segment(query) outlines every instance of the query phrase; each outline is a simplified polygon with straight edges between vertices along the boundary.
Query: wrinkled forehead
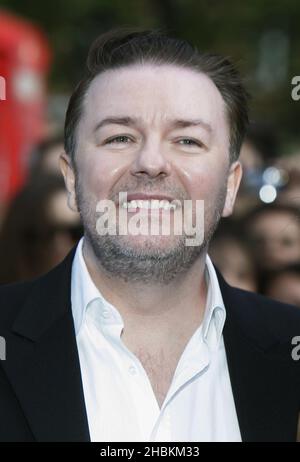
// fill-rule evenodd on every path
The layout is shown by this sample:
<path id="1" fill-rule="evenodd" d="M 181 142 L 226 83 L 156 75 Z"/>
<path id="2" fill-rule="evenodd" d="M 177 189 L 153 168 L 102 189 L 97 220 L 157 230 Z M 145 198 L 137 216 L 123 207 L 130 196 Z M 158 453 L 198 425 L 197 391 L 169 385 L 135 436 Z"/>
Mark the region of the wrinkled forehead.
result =
<path id="1" fill-rule="evenodd" d="M 219 91 L 211 79 L 203 73 L 173 65 L 155 65 L 145 64 L 143 65 L 134 65 L 106 71 L 94 78 L 89 87 L 85 96 L 83 111 L 83 124 L 88 127 L 96 123 L 99 117 L 124 115 L 138 118 L 144 123 L 145 127 L 162 127 L 172 119 L 193 119 L 200 118 L 209 124 L 214 131 L 228 133 L 228 123 L 225 103 Z"/>

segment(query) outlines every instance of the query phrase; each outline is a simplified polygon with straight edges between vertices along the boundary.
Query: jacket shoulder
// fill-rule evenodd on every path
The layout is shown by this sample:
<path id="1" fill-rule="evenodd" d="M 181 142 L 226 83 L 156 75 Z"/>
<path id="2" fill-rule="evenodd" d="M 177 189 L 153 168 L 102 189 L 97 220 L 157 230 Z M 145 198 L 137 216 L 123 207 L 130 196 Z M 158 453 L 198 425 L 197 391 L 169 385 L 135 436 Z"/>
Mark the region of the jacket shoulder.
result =
<path id="1" fill-rule="evenodd" d="M 13 321 L 30 293 L 34 285 L 35 281 L 27 281 L 25 282 L 20 282 L 16 283 L 4 284 L 0 285 L 0 329 L 5 327 Z"/>
<path id="2" fill-rule="evenodd" d="M 42 320 L 45 316 L 45 312 L 40 311 L 40 306 L 45 306 L 49 300 L 48 309 L 52 302 L 62 306 L 67 303 L 70 296 L 69 291 L 69 287 L 71 276 L 71 271 L 73 259 L 76 251 L 75 245 L 63 261 L 46 273 L 30 281 L 14 283 L 10 284 L 0 285 L 0 331 L 5 329 L 11 326 L 14 320 L 25 304 L 32 306 L 28 313 L 32 318 Z"/>
<path id="3" fill-rule="evenodd" d="M 230 306 L 235 313 L 237 319 L 249 333 L 253 330 L 264 335 L 271 336 L 277 342 L 290 344 L 293 338 L 300 335 L 300 308 L 295 306 L 279 302 L 275 300 L 262 295 L 235 288 L 228 286 L 232 297 L 236 302 Z"/>

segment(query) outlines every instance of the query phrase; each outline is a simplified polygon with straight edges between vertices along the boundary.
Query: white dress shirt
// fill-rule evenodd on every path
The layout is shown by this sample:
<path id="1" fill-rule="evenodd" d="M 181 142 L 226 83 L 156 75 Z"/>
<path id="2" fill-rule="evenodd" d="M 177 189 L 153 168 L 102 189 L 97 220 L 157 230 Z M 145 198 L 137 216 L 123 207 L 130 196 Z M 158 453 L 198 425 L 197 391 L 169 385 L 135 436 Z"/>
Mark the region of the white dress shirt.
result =
<path id="1" fill-rule="evenodd" d="M 78 245 L 72 267 L 71 292 L 72 307 L 83 385 L 91 442 L 131 442 L 135 441 L 150 442 L 186 442 L 241 441 L 241 437 L 233 397 L 222 334 L 226 313 L 216 274 L 211 259 L 207 255 L 205 273 L 208 289 L 206 307 L 203 320 L 187 344 L 178 363 L 172 382 L 161 409 L 158 404 L 149 379 L 141 362 L 125 345 L 120 337 L 124 324 L 118 309 L 105 300 L 91 279 L 82 254 L 83 237 Z"/>

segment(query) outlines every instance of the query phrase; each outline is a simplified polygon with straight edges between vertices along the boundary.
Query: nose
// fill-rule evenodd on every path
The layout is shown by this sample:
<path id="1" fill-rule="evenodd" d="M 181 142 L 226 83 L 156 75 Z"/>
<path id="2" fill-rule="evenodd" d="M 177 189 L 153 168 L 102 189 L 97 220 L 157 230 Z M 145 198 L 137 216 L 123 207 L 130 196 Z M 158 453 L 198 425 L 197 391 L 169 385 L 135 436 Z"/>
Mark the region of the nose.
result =
<path id="1" fill-rule="evenodd" d="M 165 177 L 170 175 L 171 171 L 171 166 L 169 161 L 163 153 L 163 149 L 159 142 L 147 142 L 141 147 L 134 160 L 131 166 L 131 174 L 135 176 L 147 175 L 152 178 L 156 177 L 161 176 Z"/>

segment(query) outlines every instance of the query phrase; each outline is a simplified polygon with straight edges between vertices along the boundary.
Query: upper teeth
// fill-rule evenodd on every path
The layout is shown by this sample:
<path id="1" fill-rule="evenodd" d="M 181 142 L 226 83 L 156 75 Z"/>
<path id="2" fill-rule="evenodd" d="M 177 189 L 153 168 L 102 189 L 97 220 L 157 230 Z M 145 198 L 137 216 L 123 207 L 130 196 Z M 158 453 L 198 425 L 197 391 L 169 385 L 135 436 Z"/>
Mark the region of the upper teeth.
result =
<path id="1" fill-rule="evenodd" d="M 154 209 L 175 210 L 176 206 L 177 205 L 173 204 L 167 200 L 162 200 L 160 201 L 156 199 L 157 200 L 134 200 L 126 202 L 123 202 L 122 207 L 128 209 L 134 209 L 138 208 L 143 209 Z"/>

